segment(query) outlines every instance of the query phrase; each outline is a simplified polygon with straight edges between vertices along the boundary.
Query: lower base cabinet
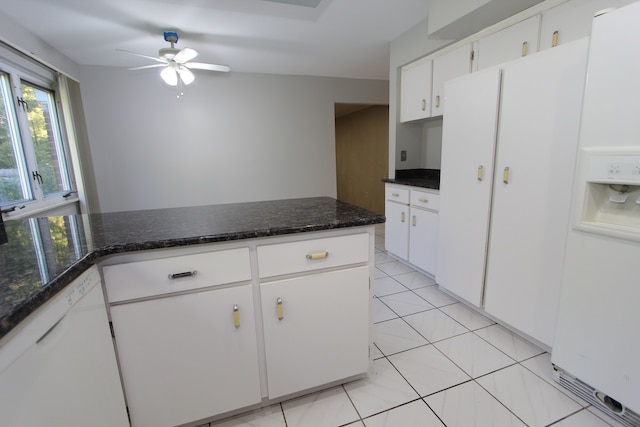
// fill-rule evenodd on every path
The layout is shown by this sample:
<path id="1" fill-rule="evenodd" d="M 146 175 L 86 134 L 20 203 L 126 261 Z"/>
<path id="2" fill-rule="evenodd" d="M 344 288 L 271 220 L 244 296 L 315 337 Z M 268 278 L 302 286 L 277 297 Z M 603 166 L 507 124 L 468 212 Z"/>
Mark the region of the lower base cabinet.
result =
<path id="1" fill-rule="evenodd" d="M 439 215 L 437 211 L 423 209 L 412 202 L 410 218 L 409 262 L 432 275 L 436 275 L 437 251 L 438 225 Z M 417 192 L 412 190 L 412 194 L 424 194 L 431 198 L 436 198 L 435 194 Z"/>
<path id="2" fill-rule="evenodd" d="M 409 231 L 408 227 L 409 221 L 409 207 L 408 203 L 398 203 L 394 201 L 387 200 L 385 204 L 385 215 L 387 219 L 385 226 L 385 250 L 402 259 L 407 260 L 409 255 Z"/>
<path id="3" fill-rule="evenodd" d="M 124 386 L 133 426 L 174 426 L 261 402 L 252 287 L 247 285 L 112 306 L 111 311 Z M 234 314 L 238 325 L 234 324 Z"/>
<path id="4" fill-rule="evenodd" d="M 433 276 L 436 275 L 438 227 L 438 206 L 439 194 L 431 191 L 423 191 L 413 187 L 402 185 L 386 184 L 386 194 L 385 213 L 387 220 L 385 224 L 385 247 L 386 251 L 398 258 L 408 262 L 414 266 Z"/>
<path id="5" fill-rule="evenodd" d="M 259 286 L 261 294 L 269 397 L 276 398 L 299 391 L 359 374 L 367 371 L 369 358 L 369 268 L 365 266 L 356 268 L 264 283 Z"/>
<path id="6" fill-rule="evenodd" d="M 133 255 L 113 260 L 102 268 L 106 287 L 123 385 L 133 427 L 163 427 L 206 422 L 234 411 L 269 403 L 281 398 L 367 373 L 370 362 L 371 328 L 371 283 L 374 231 L 373 226 L 354 232 L 321 232 L 308 239 L 282 237 L 218 245 L 209 252 L 190 253 L 181 249 L 171 253 Z"/>

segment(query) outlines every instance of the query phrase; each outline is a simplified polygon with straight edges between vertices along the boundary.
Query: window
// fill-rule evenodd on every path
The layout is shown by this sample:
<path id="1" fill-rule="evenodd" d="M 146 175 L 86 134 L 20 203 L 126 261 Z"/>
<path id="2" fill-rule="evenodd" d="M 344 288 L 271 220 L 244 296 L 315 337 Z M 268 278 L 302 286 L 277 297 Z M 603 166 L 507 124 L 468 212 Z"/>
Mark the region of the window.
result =
<path id="1" fill-rule="evenodd" d="M 38 211 L 64 203 L 74 188 L 73 179 L 62 132 L 56 90 L 56 77 L 54 73 L 40 65 L 35 66 L 27 60 L 18 58 L 22 64 L 0 57 L 0 207 L 3 213 L 10 213 L 9 218 L 20 211 L 29 212 Z M 35 72 L 27 69 L 31 65 Z"/>

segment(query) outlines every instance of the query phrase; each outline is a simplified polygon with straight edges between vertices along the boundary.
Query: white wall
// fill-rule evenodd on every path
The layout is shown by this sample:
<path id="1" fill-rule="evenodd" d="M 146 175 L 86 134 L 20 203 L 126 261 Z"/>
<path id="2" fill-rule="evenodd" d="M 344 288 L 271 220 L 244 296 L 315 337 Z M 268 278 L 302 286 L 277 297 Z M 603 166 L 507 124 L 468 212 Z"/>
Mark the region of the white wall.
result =
<path id="1" fill-rule="evenodd" d="M 43 63 L 58 71 L 68 76 L 77 80 L 78 76 L 78 69 L 75 63 L 41 39 L 36 36 L 23 26 L 8 17 L 0 11 L 0 39 L 13 47 L 36 58 Z"/>
<path id="2" fill-rule="evenodd" d="M 336 197 L 334 102 L 388 104 L 388 82 L 381 81 L 239 73 L 221 74 L 197 72 L 196 82 L 185 88 L 184 95 L 177 100 L 175 89 L 164 85 L 156 70 L 135 72 L 119 68 L 80 66 L 80 81 L 101 212 L 318 196 Z"/>

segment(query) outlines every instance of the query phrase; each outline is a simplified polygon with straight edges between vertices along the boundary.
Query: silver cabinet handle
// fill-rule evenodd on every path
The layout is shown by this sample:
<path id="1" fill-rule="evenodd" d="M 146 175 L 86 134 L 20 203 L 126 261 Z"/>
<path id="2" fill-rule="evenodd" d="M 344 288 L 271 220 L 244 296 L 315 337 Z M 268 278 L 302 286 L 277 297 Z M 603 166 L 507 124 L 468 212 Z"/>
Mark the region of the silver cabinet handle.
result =
<path id="1" fill-rule="evenodd" d="M 238 328 L 240 327 L 240 317 L 239 308 L 237 304 L 236 303 L 233 307 L 233 311 L 234 325 L 237 329 Z"/>
<path id="2" fill-rule="evenodd" d="M 478 181 L 482 181 L 483 180 L 483 176 L 484 170 L 483 165 L 479 165 L 477 171 L 477 179 Z"/>
<path id="3" fill-rule="evenodd" d="M 190 271 L 178 273 L 171 273 L 168 275 L 169 279 L 177 279 L 182 278 L 195 276 L 197 274 L 197 270 L 192 270 L 194 271 Z"/>
<path id="4" fill-rule="evenodd" d="M 282 320 L 283 318 L 283 302 L 282 298 L 278 297 L 276 303 L 277 301 L 277 316 L 279 320 Z"/>
<path id="5" fill-rule="evenodd" d="M 414 214 L 412 217 L 412 226 L 416 226 L 416 217 Z"/>
<path id="6" fill-rule="evenodd" d="M 503 180 L 504 184 L 509 184 L 510 167 L 505 167 L 503 173 Z"/>
<path id="7" fill-rule="evenodd" d="M 394 193 L 391 194 L 393 198 L 394 197 L 399 197 L 399 193 L 394 192 Z"/>
<path id="8" fill-rule="evenodd" d="M 429 201 L 429 200 L 423 197 L 422 197 L 418 199 L 420 201 L 418 202 L 424 203 L 428 203 Z"/>
<path id="9" fill-rule="evenodd" d="M 436 108 L 439 108 L 440 106 L 440 97 L 438 94 L 435 98 L 435 104 Z"/>
<path id="10" fill-rule="evenodd" d="M 403 222 L 404 224 L 405 220 L 405 214 L 403 211 L 401 214 L 401 222 Z"/>
<path id="11" fill-rule="evenodd" d="M 421 110 L 424 111 L 426 110 L 426 99 L 422 99 L 421 102 Z"/>

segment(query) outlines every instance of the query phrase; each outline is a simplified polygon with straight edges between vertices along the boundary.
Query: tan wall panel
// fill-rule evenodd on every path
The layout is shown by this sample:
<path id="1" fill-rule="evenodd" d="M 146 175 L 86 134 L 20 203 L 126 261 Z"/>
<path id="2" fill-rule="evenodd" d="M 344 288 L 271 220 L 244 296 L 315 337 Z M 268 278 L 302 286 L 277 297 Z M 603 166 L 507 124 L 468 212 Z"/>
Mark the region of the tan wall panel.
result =
<path id="1" fill-rule="evenodd" d="M 389 110 L 388 106 L 372 106 L 338 118 L 335 123 L 336 135 L 336 156 L 337 196 L 339 200 L 359 206 L 384 215 L 384 184 L 382 180 L 388 172 L 388 142 Z"/>

